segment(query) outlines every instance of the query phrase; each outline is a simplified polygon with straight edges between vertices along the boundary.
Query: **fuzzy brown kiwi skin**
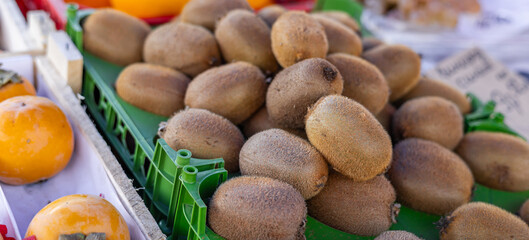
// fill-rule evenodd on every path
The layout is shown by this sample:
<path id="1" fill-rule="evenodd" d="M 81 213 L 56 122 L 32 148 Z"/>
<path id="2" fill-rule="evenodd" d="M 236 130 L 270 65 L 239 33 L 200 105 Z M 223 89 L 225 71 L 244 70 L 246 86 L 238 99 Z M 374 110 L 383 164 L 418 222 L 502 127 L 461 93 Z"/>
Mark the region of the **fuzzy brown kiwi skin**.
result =
<path id="1" fill-rule="evenodd" d="M 443 98 L 432 96 L 428 96 L 410 100 L 405 103 L 395 112 L 392 125 L 394 136 L 397 141 L 408 138 L 420 138 L 436 142 L 451 150 L 455 148 L 463 137 L 463 117 L 460 112 L 458 107 L 453 103 Z"/>
<path id="2" fill-rule="evenodd" d="M 202 27 L 180 22 L 171 22 L 158 27 L 150 33 L 145 42 L 143 51 L 145 62 L 170 67 L 180 71 L 189 76 L 193 77 L 210 68 L 210 67 L 219 65 L 221 61 L 220 54 L 216 41 L 212 33 Z M 178 38 L 178 41 L 173 40 Z"/>
<path id="3" fill-rule="evenodd" d="M 528 225 L 529 223 L 529 199 L 525 201 L 525 202 L 520 209 L 519 214 L 523 221 L 524 220 Z"/>
<path id="4" fill-rule="evenodd" d="M 188 87 L 185 98 L 185 104 L 190 107 L 206 109 L 217 114 L 224 116 L 237 125 L 247 119 L 264 104 L 267 88 L 266 80 L 264 75 L 259 68 L 251 64 L 244 62 L 235 62 L 218 67 L 212 68 L 195 77 Z"/>
<path id="5" fill-rule="evenodd" d="M 383 75 L 375 66 L 360 58 L 342 53 L 336 53 L 327 56 L 327 60 L 337 67 L 344 81 L 344 88 L 342 95 L 352 99 L 360 103 L 375 115 L 381 111 L 387 103 L 389 98 L 389 87 Z"/>
<path id="6" fill-rule="evenodd" d="M 394 204 L 396 197 L 395 191 L 388 180 L 382 175 L 364 182 L 356 182 L 334 171 L 331 171 L 326 185 L 320 193 L 311 199 L 307 201 L 309 215 L 315 218 L 325 224 L 336 229 L 352 234 L 364 236 L 375 236 L 389 229 L 393 222 L 397 210 Z"/>
<path id="7" fill-rule="evenodd" d="M 396 110 L 394 106 L 389 103 L 378 113 L 375 116 L 377 119 L 388 133 L 388 134 L 392 133 L 391 127 L 392 123 L 393 116 Z"/>
<path id="8" fill-rule="evenodd" d="M 261 107 L 261 108 L 242 124 L 242 130 L 246 138 L 250 138 L 255 134 L 269 129 L 276 128 L 281 128 L 274 124 L 269 118 L 268 112 L 265 105 Z M 307 137 L 304 129 L 282 129 L 304 139 L 307 139 Z"/>
<path id="9" fill-rule="evenodd" d="M 320 12 L 312 13 L 312 15 L 317 16 L 323 16 L 334 20 L 339 22 L 343 24 L 355 32 L 359 33 L 360 31 L 360 27 L 356 20 L 346 13 L 342 11 L 322 11 L 324 12 Z"/>
<path id="10" fill-rule="evenodd" d="M 463 93 L 447 84 L 440 81 L 436 80 L 423 76 L 421 78 L 416 86 L 399 100 L 401 103 L 409 100 L 425 96 L 436 96 L 444 98 L 456 104 L 460 110 L 462 114 L 466 114 L 471 111 L 471 107 L 470 102 Z"/>
<path id="11" fill-rule="evenodd" d="M 418 237 L 412 233 L 405 231 L 397 230 L 393 230 L 391 231 L 386 231 L 384 232 L 374 239 L 375 240 L 420 240 L 422 239 Z"/>
<path id="12" fill-rule="evenodd" d="M 477 182 L 491 188 L 506 191 L 516 192 L 529 190 L 529 175 L 526 170 L 529 169 L 529 144 L 520 138 L 508 134 L 491 132 L 478 132 L 466 133 L 455 151 L 468 164 L 474 175 Z"/>
<path id="13" fill-rule="evenodd" d="M 335 170 L 351 178 L 355 181 L 365 181 L 373 178 L 385 172 L 390 164 L 392 155 L 392 146 L 390 138 L 384 129 L 372 114 L 360 104 L 355 101 L 339 95 L 331 95 L 322 98 L 311 107 L 306 117 L 306 130 L 308 138 L 312 145 L 318 149 Z"/>
<path id="14" fill-rule="evenodd" d="M 304 239 L 304 230 L 305 226 L 307 209 L 303 197 L 295 188 L 288 184 L 271 178 L 254 176 L 244 176 L 231 179 L 224 183 L 217 189 L 210 202 L 208 209 L 208 222 L 213 231 L 227 239 L 282 239 L 287 240 L 300 239 Z"/>
<path id="15" fill-rule="evenodd" d="M 204 27 L 211 31 L 214 31 L 217 21 L 223 17 L 229 12 L 236 9 L 241 9 L 249 11 L 254 11 L 246 0 L 190 0 L 184 7 L 180 15 L 180 21 Z"/>
<path id="16" fill-rule="evenodd" d="M 364 37 L 366 38 L 362 38 L 362 41 L 363 51 L 366 52 L 376 47 L 384 44 L 384 42 L 380 40 L 373 37 Z"/>
<path id="17" fill-rule="evenodd" d="M 450 213 L 458 207 L 470 201 L 472 196 L 474 181 L 471 171 L 461 158 L 449 150 L 436 143 L 430 141 L 419 139 L 411 138 L 400 142 L 396 145 L 393 151 L 393 159 L 391 167 L 388 173 L 390 179 L 397 192 L 399 201 L 403 204 L 417 210 L 432 214 L 443 215 Z"/>
<path id="18" fill-rule="evenodd" d="M 305 12 L 297 11 L 290 11 L 281 15 L 272 26 L 271 35 L 272 50 L 277 60 L 282 67 L 286 68 L 305 59 L 316 58 L 324 58 L 326 55 L 329 48 L 328 41 L 323 26 L 315 19 Z"/>
<path id="19" fill-rule="evenodd" d="M 271 28 L 279 16 L 284 13 L 288 10 L 282 6 L 278 4 L 274 4 L 263 8 L 262 9 L 258 11 L 257 15 L 266 22 L 269 27 Z"/>
<path id="20" fill-rule="evenodd" d="M 462 206 L 457 209 L 449 216 L 442 219 L 439 224 L 441 228 L 440 235 L 440 240 L 473 239 L 510 239 L 525 240 L 529 239 L 529 226 L 518 217 L 496 206 L 487 203 L 479 202 L 472 202 Z"/>
<path id="21" fill-rule="evenodd" d="M 397 100 L 407 93 L 418 83 L 420 76 L 421 64 L 421 60 L 418 54 L 406 46 L 400 45 L 380 45 L 362 54 L 363 58 L 378 67 L 385 77 L 391 90 L 390 101 L 392 102 Z"/>
<path id="22" fill-rule="evenodd" d="M 142 61 L 142 51 L 144 42 L 150 31 L 150 27 L 145 22 L 119 11 L 111 9 L 102 9 L 96 11 L 87 18 L 83 25 L 83 40 L 84 48 L 89 52 L 105 60 L 115 64 L 123 66 Z M 120 29 L 119 34 L 115 31 L 117 27 Z"/>
<path id="23" fill-rule="evenodd" d="M 341 23 L 327 18 L 327 17 L 315 15 L 311 17 L 316 19 L 324 28 L 328 42 L 329 46 L 328 54 L 337 53 L 346 53 L 352 55 L 357 56 L 361 55 L 362 51 L 362 43 L 360 37 L 354 32 Z"/>
<path id="24" fill-rule="evenodd" d="M 218 22 L 215 32 L 215 35 L 223 56 L 226 62 L 243 61 L 248 62 L 257 66 L 262 69 L 264 73 L 274 73 L 278 71 L 279 66 L 272 52 L 270 36 L 270 29 L 263 20 L 262 20 L 253 13 L 245 10 L 234 10 L 230 12 Z"/>
<path id="25" fill-rule="evenodd" d="M 164 128 L 160 133 L 160 137 L 164 139 L 170 147 L 176 150 L 182 149 L 186 149 L 192 152 L 193 157 L 203 159 L 223 158 L 225 162 L 225 168 L 230 173 L 239 171 L 239 153 L 244 143 L 244 138 L 241 132 L 235 125 L 225 118 L 207 110 L 201 109 L 188 108 L 177 113 L 169 119 Z"/>
<path id="26" fill-rule="evenodd" d="M 269 117 L 272 122 L 282 128 L 295 129 L 300 129 L 304 127 L 304 118 L 307 112 L 308 108 L 322 97 L 331 94 L 341 94 L 343 90 L 343 79 L 337 68 L 325 59 L 316 58 L 312 58 L 300 62 L 283 70 L 275 76 L 267 91 L 266 102 Z"/>
<path id="27" fill-rule="evenodd" d="M 136 63 L 126 67 L 120 74 L 116 82 L 116 90 L 119 96 L 127 102 L 141 109 L 160 115 L 169 117 L 177 111 L 184 108 L 184 96 L 190 80 L 187 76 L 173 69 L 161 66 L 154 65 L 146 63 Z"/>
<path id="28" fill-rule="evenodd" d="M 310 199 L 320 192 L 324 186 L 328 176 L 328 168 L 327 163 L 321 154 L 307 141 L 283 130 L 279 129 L 270 129 L 256 134 L 246 141 L 241 150 L 239 160 L 240 170 L 243 175 L 252 175 L 269 177 L 283 181 L 292 185 L 302 194 L 305 199 Z"/>

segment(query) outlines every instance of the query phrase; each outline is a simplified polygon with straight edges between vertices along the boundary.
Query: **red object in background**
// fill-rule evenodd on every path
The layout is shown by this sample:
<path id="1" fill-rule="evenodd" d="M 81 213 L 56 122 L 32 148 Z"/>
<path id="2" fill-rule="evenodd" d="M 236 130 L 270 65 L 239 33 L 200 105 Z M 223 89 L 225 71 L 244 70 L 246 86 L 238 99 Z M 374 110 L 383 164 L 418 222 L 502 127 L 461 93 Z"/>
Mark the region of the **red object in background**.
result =
<path id="1" fill-rule="evenodd" d="M 56 29 L 64 29 L 66 22 L 66 14 L 67 4 L 62 0 L 16 0 L 19 8 L 25 17 L 28 10 L 43 10 L 49 13 L 51 18 L 56 24 Z M 282 5 L 290 10 L 297 10 L 310 11 L 314 6 L 316 0 L 276 0 L 275 2 Z M 148 18 L 144 19 L 148 24 L 152 25 L 156 25 L 165 23 L 170 21 L 174 16 L 166 16 L 164 17 Z M 88 8 L 80 3 L 80 9 Z"/>
<path id="2" fill-rule="evenodd" d="M 29 237 L 22 239 L 24 240 L 37 240 L 36 236 L 31 236 Z"/>
<path id="3" fill-rule="evenodd" d="M 5 225 L 1 225 L 0 223 L 0 233 L 2 236 L 4 240 L 16 240 L 15 238 L 11 237 L 7 237 L 6 234 L 8 233 L 7 226 Z"/>

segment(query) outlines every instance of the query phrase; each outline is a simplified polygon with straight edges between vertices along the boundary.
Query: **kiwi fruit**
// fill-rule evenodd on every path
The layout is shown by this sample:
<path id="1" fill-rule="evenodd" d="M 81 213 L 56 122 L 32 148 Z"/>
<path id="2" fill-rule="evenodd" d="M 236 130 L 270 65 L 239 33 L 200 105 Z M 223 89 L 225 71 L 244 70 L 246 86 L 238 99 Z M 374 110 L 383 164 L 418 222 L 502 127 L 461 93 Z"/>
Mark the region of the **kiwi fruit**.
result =
<path id="1" fill-rule="evenodd" d="M 362 45 L 361 40 L 356 33 L 351 30 L 344 25 L 339 22 L 333 20 L 326 17 L 315 15 L 314 17 L 324 28 L 328 42 L 329 47 L 328 54 L 337 53 L 346 53 L 352 55 L 357 56 L 361 55 L 362 51 Z"/>
<path id="2" fill-rule="evenodd" d="M 119 96 L 125 101 L 143 110 L 160 115 L 168 117 L 177 111 L 184 108 L 184 96 L 190 80 L 187 76 L 171 68 L 145 63 L 135 63 L 126 67 L 119 75 L 116 82 L 116 90 Z"/>
<path id="3" fill-rule="evenodd" d="M 249 11 L 254 11 L 246 0 L 190 0 L 184 7 L 180 15 L 180 21 L 187 23 L 204 27 L 214 32 L 217 21 L 223 17 L 229 12 L 236 9 L 241 9 Z"/>
<path id="4" fill-rule="evenodd" d="M 441 97 L 450 101 L 457 105 L 462 114 L 468 114 L 471 110 L 471 106 L 470 102 L 464 94 L 458 90 L 447 84 L 438 80 L 434 80 L 430 78 L 423 76 L 419 81 L 417 85 L 409 92 L 399 100 L 403 102 L 413 99 L 425 96 L 436 96 Z"/>
<path id="5" fill-rule="evenodd" d="M 391 225 L 395 222 L 399 209 L 399 205 L 394 203 L 396 199 L 395 191 L 391 184 L 383 175 L 364 182 L 357 182 L 332 170 L 326 185 L 320 193 L 311 199 L 307 201 L 309 215 L 321 222 L 329 226 L 344 232 L 356 235 L 367 236 L 375 236 L 389 229 Z"/>
<path id="6" fill-rule="evenodd" d="M 288 10 L 282 6 L 278 4 L 273 4 L 263 8 L 258 11 L 257 15 L 267 23 L 267 25 L 271 28 L 279 16 L 284 13 Z"/>
<path id="7" fill-rule="evenodd" d="M 363 53 L 363 58 L 375 65 L 384 75 L 391 90 L 390 101 L 396 101 L 410 91 L 419 81 L 421 68 L 421 60 L 418 54 L 408 47 L 401 45 L 381 45 Z"/>
<path id="8" fill-rule="evenodd" d="M 259 132 L 274 128 L 281 128 L 274 124 L 269 118 L 268 112 L 265 105 L 263 106 L 251 117 L 245 121 L 242 125 L 242 130 L 245 136 L 248 138 Z M 304 129 L 282 129 L 304 139 L 307 139 L 307 137 Z"/>
<path id="9" fill-rule="evenodd" d="M 529 199 L 528 201 L 527 199 L 520 209 L 519 213 L 521 218 L 528 224 L 529 224 Z"/>
<path id="10" fill-rule="evenodd" d="M 329 47 L 325 31 L 322 25 L 308 14 L 300 11 L 290 11 L 281 15 L 272 26 L 271 35 L 272 50 L 277 60 L 282 67 L 286 68 L 300 61 L 311 58 L 325 58 Z"/>
<path id="11" fill-rule="evenodd" d="M 288 184 L 271 178 L 255 176 L 243 176 L 241 177 L 233 178 L 220 185 L 214 194 L 209 204 L 208 211 L 208 222 L 213 231 L 223 237 L 230 240 L 265 239 L 294 240 L 305 239 L 304 233 L 305 229 L 307 209 L 303 197 L 295 188 Z"/>
<path id="12" fill-rule="evenodd" d="M 324 12 L 320 12 L 312 13 L 312 15 L 317 16 L 323 16 L 328 18 L 339 22 L 343 24 L 353 31 L 356 32 L 360 32 L 360 27 L 356 20 L 353 18 L 348 14 L 342 11 L 322 11 Z"/>
<path id="13" fill-rule="evenodd" d="M 376 47 L 384 44 L 384 42 L 376 38 L 372 37 L 364 37 L 363 39 L 362 37 L 362 41 L 363 51 L 365 52 L 370 50 Z"/>
<path id="14" fill-rule="evenodd" d="M 269 116 L 272 122 L 283 128 L 304 128 L 304 118 L 309 107 L 317 101 L 323 96 L 334 94 L 341 94 L 343 90 L 343 80 L 337 68 L 325 59 L 314 58 L 304 60 L 289 67 L 283 70 L 275 76 L 268 89 L 266 99 L 266 103 Z"/>
<path id="15" fill-rule="evenodd" d="M 461 158 L 449 150 L 434 142 L 415 138 L 410 138 L 400 142 L 394 147 L 392 164 L 388 174 L 391 181 L 397 192 L 399 202 L 416 210 L 432 214 L 441 215 L 447 214 L 454 210 L 458 207 L 470 201 L 472 196 L 474 181 L 472 174 L 469 168 Z"/>
<path id="16" fill-rule="evenodd" d="M 529 144 L 522 139 L 518 137 L 503 133 L 495 132 L 482 132 L 478 131 L 465 134 L 455 151 L 468 165 L 472 171 L 477 182 L 491 188 L 506 191 L 516 192 L 529 190 L 529 176 L 528 172 L 529 166 Z"/>
<path id="17" fill-rule="evenodd" d="M 213 66 L 220 65 L 220 53 L 214 36 L 209 31 L 199 26 L 178 22 L 171 22 L 158 27 L 150 33 L 145 41 L 143 52 L 146 63 L 161 65 L 173 68 L 193 77 Z"/>
<path id="18" fill-rule="evenodd" d="M 327 163 L 321 154 L 307 141 L 284 130 L 278 129 L 269 129 L 256 134 L 246 141 L 240 152 L 239 160 L 240 170 L 243 175 L 252 175 L 269 177 L 280 180 L 292 185 L 302 194 L 305 199 L 310 199 L 320 192 L 324 186 L 328 176 L 328 168 Z"/>
<path id="19" fill-rule="evenodd" d="M 244 138 L 241 132 L 235 125 L 225 118 L 221 116 L 204 109 L 200 109 L 188 108 L 177 113 L 166 122 L 162 124 L 158 135 L 165 140 L 169 146 L 175 150 L 186 149 L 192 152 L 193 157 L 205 159 L 222 158 L 225 160 L 225 169 L 231 173 L 239 170 L 239 153 L 244 143 Z"/>
<path id="20" fill-rule="evenodd" d="M 422 239 L 418 237 L 412 233 L 406 231 L 398 230 L 393 230 L 391 231 L 386 231 L 384 232 L 374 239 L 375 240 L 420 240 Z"/>
<path id="21" fill-rule="evenodd" d="M 96 11 L 87 18 L 83 25 L 83 46 L 87 51 L 104 60 L 121 66 L 125 66 L 137 62 L 141 62 L 143 58 L 142 53 L 144 42 L 150 31 L 150 26 L 141 20 L 116 10 L 110 9 L 102 9 Z"/>
<path id="22" fill-rule="evenodd" d="M 373 178 L 378 175 L 384 173 L 389 166 L 392 155 L 392 144 L 389 136 L 377 120 L 365 107 L 351 99 L 337 95 L 322 97 L 308 112 L 306 118 L 306 132 L 309 140 L 322 154 L 334 169 L 344 175 L 356 181 L 366 181 Z"/>
<path id="23" fill-rule="evenodd" d="M 393 116 L 396 110 L 389 102 L 379 113 L 375 115 L 376 118 L 379 122 L 384 128 L 388 133 L 392 133 L 391 128 Z"/>
<path id="24" fill-rule="evenodd" d="M 463 117 L 457 106 L 453 103 L 443 98 L 434 96 L 428 96 L 410 100 L 404 103 L 395 113 L 393 119 L 393 135 L 397 141 L 408 138 L 420 138 L 436 142 L 451 150 L 455 148 L 463 136 Z"/>
<path id="25" fill-rule="evenodd" d="M 245 61 L 253 64 L 257 66 L 267 73 L 273 73 L 277 71 L 279 67 L 272 52 L 270 36 L 270 29 L 263 20 L 262 20 L 253 13 L 245 10 L 234 10 L 230 12 L 218 22 L 215 32 L 215 38 L 217 39 L 222 55 L 227 62 L 240 61 Z"/>
<path id="26" fill-rule="evenodd" d="M 358 57 L 342 53 L 336 53 L 328 56 L 327 60 L 337 68 L 342 76 L 344 83 L 344 87 L 342 95 L 352 99 L 363 105 L 366 108 L 372 113 L 375 114 L 379 113 L 387 103 L 389 98 L 389 87 L 382 73 L 372 64 Z"/>
<path id="27" fill-rule="evenodd" d="M 235 124 L 241 123 L 248 118 L 264 104 L 267 88 L 265 77 L 258 67 L 245 62 L 235 62 L 218 67 L 212 68 L 200 74 L 190 83 L 185 96 L 185 104 L 190 107 L 206 109 L 217 114 L 224 116 Z"/>
<path id="28" fill-rule="evenodd" d="M 449 216 L 442 219 L 439 224 L 442 228 L 440 232 L 440 240 L 446 240 L 467 239 L 471 240 L 490 239 L 510 239 L 525 240 L 529 239 L 529 226 L 518 217 L 496 206 L 482 202 L 471 202 L 458 208 Z"/>

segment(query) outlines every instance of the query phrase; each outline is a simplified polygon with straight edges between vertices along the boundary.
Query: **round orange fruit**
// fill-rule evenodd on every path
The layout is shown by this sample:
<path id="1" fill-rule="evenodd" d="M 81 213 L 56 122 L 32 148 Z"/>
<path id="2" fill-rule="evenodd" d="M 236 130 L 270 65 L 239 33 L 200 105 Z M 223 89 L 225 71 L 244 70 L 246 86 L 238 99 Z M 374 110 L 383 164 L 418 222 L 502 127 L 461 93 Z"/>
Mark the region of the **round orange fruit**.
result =
<path id="1" fill-rule="evenodd" d="M 12 97 L 26 95 L 36 95 L 36 91 L 33 85 L 25 78 L 11 71 L 0 69 L 0 102 L 1 102 Z"/>
<path id="2" fill-rule="evenodd" d="M 11 98 L 0 103 L 0 181 L 13 185 L 19 185 L 31 183 L 50 178 L 58 173 L 65 168 L 71 157 L 74 146 L 74 137 L 72 129 L 66 117 L 59 107 L 50 100 L 46 98 L 34 96 L 20 96 Z"/>
<path id="3" fill-rule="evenodd" d="M 90 195 L 70 195 L 58 199 L 52 202 L 39 211 L 35 216 L 30 223 L 26 233 L 26 237 L 35 236 L 37 240 L 54 239 L 59 239 L 60 234 L 73 234 L 80 233 L 86 235 L 93 233 L 105 233 L 105 240 L 129 240 L 130 238 L 128 227 L 124 219 L 115 207 L 109 202 L 101 197 Z"/>

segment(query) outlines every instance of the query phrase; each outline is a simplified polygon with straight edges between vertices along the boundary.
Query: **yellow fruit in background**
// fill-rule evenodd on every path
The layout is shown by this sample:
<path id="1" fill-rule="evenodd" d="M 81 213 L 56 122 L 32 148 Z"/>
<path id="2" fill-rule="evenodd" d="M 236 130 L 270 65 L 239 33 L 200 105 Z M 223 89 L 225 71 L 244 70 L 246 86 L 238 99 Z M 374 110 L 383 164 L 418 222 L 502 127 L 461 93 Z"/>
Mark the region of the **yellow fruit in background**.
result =
<path id="1" fill-rule="evenodd" d="M 19 185 L 31 183 L 50 178 L 58 173 L 65 168 L 69 161 L 73 152 L 74 144 L 74 137 L 72 129 L 66 117 L 59 107 L 50 100 L 46 98 L 35 96 L 19 96 L 11 98 L 0 103 L 0 181 L 12 185 Z"/>
<path id="2" fill-rule="evenodd" d="M 248 1 L 250 5 L 253 9 L 257 10 L 259 9 L 275 3 L 274 0 L 248 0 Z"/>
<path id="3" fill-rule="evenodd" d="M 92 233 L 105 233 L 106 240 L 129 240 L 130 236 L 128 227 L 124 219 L 115 207 L 109 202 L 101 197 L 90 195 L 70 195 L 58 199 L 52 202 L 39 211 L 32 220 L 26 232 L 26 237 L 34 236 L 39 240 L 53 240 L 58 239 L 61 234 L 72 234 L 81 233 L 85 235 Z"/>
<path id="4" fill-rule="evenodd" d="M 143 18 L 149 18 L 167 16 L 173 16 L 179 14 L 183 7 L 190 0 L 110 0 L 111 5 L 114 9 L 122 11 L 136 17 Z"/>

